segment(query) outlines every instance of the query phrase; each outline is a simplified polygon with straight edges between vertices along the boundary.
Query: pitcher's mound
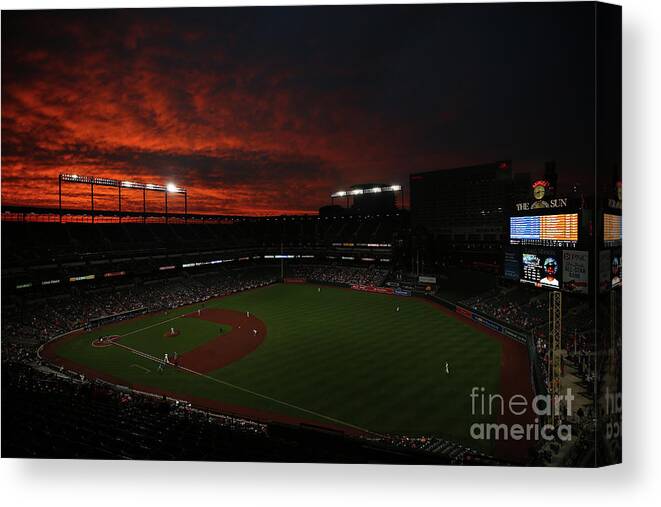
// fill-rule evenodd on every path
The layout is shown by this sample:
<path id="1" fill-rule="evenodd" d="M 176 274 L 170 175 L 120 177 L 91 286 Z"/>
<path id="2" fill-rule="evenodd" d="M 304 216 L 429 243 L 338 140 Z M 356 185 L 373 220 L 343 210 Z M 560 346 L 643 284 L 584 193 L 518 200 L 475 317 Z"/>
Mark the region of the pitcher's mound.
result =
<path id="1" fill-rule="evenodd" d="M 180 331 L 174 328 L 171 328 L 165 332 L 163 336 L 167 338 L 170 337 L 175 337 L 179 335 L 180 335 Z"/>

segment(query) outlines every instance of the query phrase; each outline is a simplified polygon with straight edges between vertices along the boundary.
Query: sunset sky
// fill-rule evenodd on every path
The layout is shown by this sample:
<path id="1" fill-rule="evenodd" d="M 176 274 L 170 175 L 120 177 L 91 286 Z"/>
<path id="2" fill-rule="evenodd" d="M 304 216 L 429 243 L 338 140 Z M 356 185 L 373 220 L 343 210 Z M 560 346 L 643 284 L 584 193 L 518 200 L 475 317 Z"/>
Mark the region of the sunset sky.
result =
<path id="1" fill-rule="evenodd" d="M 65 172 L 157 183 L 173 182 L 189 190 L 189 211 L 240 214 L 309 213 L 330 202 L 329 193 L 359 182 L 408 183 L 408 173 L 511 158 L 515 170 L 542 174 L 544 160 L 556 159 L 562 185 L 568 185 L 592 172 L 593 68 L 585 65 L 593 56 L 590 6 L 494 5 L 469 6 L 117 10 L 2 12 L 2 204 L 57 205 L 57 173 Z M 68 185 L 64 207 L 89 205 L 81 199 L 83 189 Z M 115 206 L 116 190 L 99 191 L 98 208 Z M 141 194 L 126 193 L 125 209 L 141 209 Z M 174 199 L 172 210 L 183 204 Z"/>

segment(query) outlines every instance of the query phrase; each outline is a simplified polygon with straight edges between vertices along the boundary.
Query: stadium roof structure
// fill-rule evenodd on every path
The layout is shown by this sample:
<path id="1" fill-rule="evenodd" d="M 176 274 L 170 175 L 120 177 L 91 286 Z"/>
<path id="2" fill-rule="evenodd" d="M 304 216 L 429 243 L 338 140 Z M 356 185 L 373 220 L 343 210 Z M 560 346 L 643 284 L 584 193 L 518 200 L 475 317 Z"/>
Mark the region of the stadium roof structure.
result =
<path id="1" fill-rule="evenodd" d="M 172 183 L 164 185 L 68 173 L 63 173 L 58 176 L 58 204 L 57 208 L 25 205 L 11 205 L 3 204 L 0 213 L 1 221 L 23 222 L 110 223 L 167 223 L 171 221 L 177 223 L 195 222 L 200 223 L 225 223 L 241 221 L 304 220 L 338 218 L 321 216 L 317 213 L 290 215 L 251 215 L 188 213 L 187 198 L 187 190 Z M 65 183 L 88 185 L 90 189 L 90 206 L 86 208 L 62 208 L 62 187 Z M 94 186 L 117 188 L 117 207 L 113 209 L 99 209 L 95 207 Z M 402 192 L 401 185 L 369 184 L 353 185 L 347 195 L 355 196 L 367 194 L 379 194 L 383 192 Z M 143 192 L 143 205 L 141 211 L 122 209 L 122 189 Z M 147 209 L 146 195 L 147 191 L 164 193 L 165 199 L 165 211 Z M 179 194 L 184 196 L 184 212 L 169 212 L 168 207 L 168 194 Z M 378 214 L 356 212 L 345 216 L 345 218 L 380 216 Z"/>
<path id="2" fill-rule="evenodd" d="M 395 184 L 391 185 L 377 184 L 362 184 L 351 186 L 349 190 L 341 190 L 331 194 L 331 198 L 345 197 L 350 196 L 369 194 L 375 194 L 383 192 L 397 192 L 402 190 L 401 185 Z"/>
<path id="3" fill-rule="evenodd" d="M 60 208 L 14 205 L 7 205 L 3 204 L 0 213 L 1 221 L 22 222 L 46 222 L 85 223 L 92 222 L 92 213 L 91 209 L 71 208 Z M 268 215 L 264 216 L 248 215 L 189 213 L 185 215 L 180 213 L 168 213 L 168 221 L 172 223 L 225 223 L 247 221 L 277 221 L 300 220 L 357 219 L 363 217 L 369 218 L 377 215 L 356 213 L 333 217 L 322 217 L 317 213 L 290 215 Z M 166 223 L 166 217 L 162 211 L 133 211 L 98 209 L 94 211 L 95 223 Z M 384 216 L 399 216 L 398 212 Z"/>
<path id="4" fill-rule="evenodd" d="M 146 183 L 83 175 L 64 173 L 58 175 L 58 195 L 60 222 L 62 215 L 62 183 L 83 184 L 90 186 L 91 208 L 92 223 L 95 221 L 94 196 L 94 186 L 98 186 L 113 187 L 118 189 L 118 210 L 121 222 L 122 203 L 122 199 L 121 195 L 122 189 L 139 190 L 143 191 L 143 215 L 146 219 L 147 212 L 146 205 L 146 192 L 162 192 L 165 197 L 165 221 L 167 222 L 169 217 L 168 210 L 168 194 L 182 194 L 184 197 L 184 221 L 187 221 L 187 192 L 185 188 L 178 187 L 173 183 L 169 183 L 165 185 L 150 183 Z"/>
<path id="5" fill-rule="evenodd" d="M 139 190 L 145 190 L 161 192 L 178 193 L 187 194 L 186 189 L 177 186 L 171 183 L 164 185 L 148 183 L 136 182 L 119 180 L 107 178 L 103 178 L 73 174 L 60 174 L 59 177 L 61 181 L 65 182 L 103 186 L 108 186 L 120 188 L 127 188 Z"/>

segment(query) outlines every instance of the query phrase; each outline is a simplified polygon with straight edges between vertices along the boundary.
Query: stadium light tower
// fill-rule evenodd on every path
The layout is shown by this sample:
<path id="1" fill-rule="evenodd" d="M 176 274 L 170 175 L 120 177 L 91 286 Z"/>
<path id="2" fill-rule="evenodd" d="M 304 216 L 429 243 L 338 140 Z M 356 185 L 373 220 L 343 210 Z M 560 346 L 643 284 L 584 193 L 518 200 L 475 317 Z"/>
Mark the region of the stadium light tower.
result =
<path id="1" fill-rule="evenodd" d="M 166 185 L 165 193 L 164 191 L 165 199 L 165 210 L 166 224 L 168 221 L 168 193 L 183 193 L 184 197 L 185 213 L 184 212 L 185 218 L 185 222 L 187 222 L 187 192 L 183 189 L 181 189 L 171 182 Z"/>
<path id="2" fill-rule="evenodd" d="M 397 184 L 391 184 L 393 185 L 379 186 L 372 186 L 361 188 L 361 186 L 357 186 L 349 190 L 340 190 L 331 194 L 331 201 L 333 205 L 336 198 L 346 198 L 346 206 L 349 207 L 349 203 L 350 197 L 369 194 L 378 194 L 386 192 L 400 193 L 401 207 L 404 208 L 404 199 L 402 186 Z"/>
<path id="3" fill-rule="evenodd" d="M 90 185 L 92 222 L 94 223 L 95 219 L 94 206 L 94 186 L 106 186 L 118 188 L 118 209 L 121 223 L 121 194 L 122 188 L 138 190 L 142 190 L 143 194 L 143 222 L 146 222 L 146 191 L 163 192 L 165 197 L 165 216 L 166 224 L 168 221 L 168 194 L 183 194 L 184 198 L 184 219 L 187 223 L 187 190 L 177 186 L 173 183 L 168 183 L 166 186 L 157 184 L 128 181 L 122 181 L 113 179 L 79 175 L 75 174 L 59 174 L 58 179 L 59 221 L 62 222 L 62 182 Z"/>

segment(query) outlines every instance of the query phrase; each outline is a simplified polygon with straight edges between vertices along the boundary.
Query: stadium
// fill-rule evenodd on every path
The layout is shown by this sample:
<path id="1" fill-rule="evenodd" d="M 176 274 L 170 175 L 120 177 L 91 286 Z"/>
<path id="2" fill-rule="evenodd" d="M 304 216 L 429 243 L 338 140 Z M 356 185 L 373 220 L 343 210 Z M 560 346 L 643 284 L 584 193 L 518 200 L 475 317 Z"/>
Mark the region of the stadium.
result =
<path id="1" fill-rule="evenodd" d="M 244 461 L 598 467 L 621 459 L 622 182 L 619 116 L 600 110 L 619 104 L 619 67 L 594 62 L 617 61 L 618 45 L 596 44 L 595 6 L 582 4 L 423 5 L 3 11 L 1 273 L 2 457 L 28 458 Z M 619 22 L 619 13 L 603 10 L 604 21 Z M 597 76 L 611 86 L 594 91 Z"/>
<path id="2" fill-rule="evenodd" d="M 492 188 L 493 180 L 504 181 L 500 194 L 472 207 L 517 208 L 503 201 L 519 183 L 507 161 L 458 170 L 411 175 L 411 211 L 402 207 L 401 185 L 353 187 L 351 202 L 322 207 L 317 215 L 255 217 L 121 211 L 121 188 L 135 188 L 143 183 L 64 174 L 59 177 L 60 193 L 63 182 L 117 188 L 120 197 L 116 210 L 68 209 L 2 207 L 2 254 L 3 436 L 7 430 L 17 438 L 3 439 L 3 455 L 49 457 L 479 464 L 542 464 L 564 459 L 579 465 L 592 435 L 588 422 L 591 405 L 589 396 L 592 307 L 579 295 L 566 294 L 561 322 L 563 350 L 562 374 L 555 369 L 548 296 L 559 293 L 527 285 L 529 253 L 523 255 L 523 266 L 513 265 L 517 254 L 497 248 L 516 248 L 520 217 L 502 215 L 488 222 L 499 234 L 457 246 L 457 239 L 471 236 L 451 231 L 434 237 L 425 223 L 425 194 L 415 188 L 422 177 L 472 181 L 476 173 Z M 507 401 L 517 397 L 526 403 L 553 392 L 554 381 L 573 386 L 578 398 L 571 445 L 562 445 L 562 435 L 538 436 L 540 415 L 553 422 L 558 415 L 506 409 Z M 528 432 L 525 439 L 499 435 L 500 427 L 520 426 Z M 185 189 L 147 184 L 143 188 L 168 195 Z M 484 224 L 482 216 L 458 223 L 460 230 Z M 578 243 L 577 225 L 560 230 L 574 244 Z M 467 217 L 474 215 L 472 208 L 460 210 Z"/>

